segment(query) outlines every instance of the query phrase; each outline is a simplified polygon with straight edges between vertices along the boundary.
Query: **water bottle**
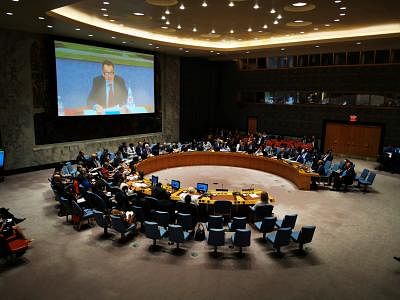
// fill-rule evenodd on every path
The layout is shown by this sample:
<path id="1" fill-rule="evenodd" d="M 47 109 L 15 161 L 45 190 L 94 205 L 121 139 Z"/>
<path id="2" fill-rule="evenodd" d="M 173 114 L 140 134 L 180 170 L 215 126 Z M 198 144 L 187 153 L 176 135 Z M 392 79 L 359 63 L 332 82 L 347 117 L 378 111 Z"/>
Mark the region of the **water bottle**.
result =
<path id="1" fill-rule="evenodd" d="M 64 116 L 64 106 L 60 96 L 58 96 L 58 116 Z"/>
<path id="2" fill-rule="evenodd" d="M 135 108 L 135 105 L 132 93 L 132 90 L 129 83 L 128 94 L 127 103 L 127 107 L 129 111 L 129 112 L 133 112 Z"/>

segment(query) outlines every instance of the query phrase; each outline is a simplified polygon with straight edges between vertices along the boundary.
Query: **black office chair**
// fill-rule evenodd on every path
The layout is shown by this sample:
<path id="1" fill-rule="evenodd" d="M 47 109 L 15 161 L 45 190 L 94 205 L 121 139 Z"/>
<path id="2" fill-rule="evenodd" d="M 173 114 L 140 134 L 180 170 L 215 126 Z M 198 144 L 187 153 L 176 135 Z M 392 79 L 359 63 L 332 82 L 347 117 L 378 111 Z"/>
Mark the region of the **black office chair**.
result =
<path id="1" fill-rule="evenodd" d="M 232 211 L 232 203 L 231 201 L 223 200 L 218 200 L 214 202 L 214 215 L 221 215 L 229 218 L 229 220 L 231 219 Z"/>

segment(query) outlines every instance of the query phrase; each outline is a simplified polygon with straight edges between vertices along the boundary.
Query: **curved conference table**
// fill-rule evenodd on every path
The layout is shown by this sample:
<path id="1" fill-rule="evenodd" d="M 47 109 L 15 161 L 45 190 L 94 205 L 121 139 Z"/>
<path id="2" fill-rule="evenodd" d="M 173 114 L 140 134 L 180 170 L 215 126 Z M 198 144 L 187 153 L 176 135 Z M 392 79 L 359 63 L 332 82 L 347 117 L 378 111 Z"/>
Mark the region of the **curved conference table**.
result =
<path id="1" fill-rule="evenodd" d="M 208 152 L 194 151 L 192 152 L 184 152 L 150 157 L 145 160 L 139 162 L 136 166 L 137 170 L 147 174 L 164 169 L 184 166 L 203 165 L 214 165 L 240 167 L 245 168 L 258 170 L 274 174 L 290 180 L 301 190 L 310 190 L 311 178 L 320 176 L 316 173 L 308 172 L 302 168 L 301 164 L 294 162 L 289 162 L 261 156 L 256 156 L 243 153 L 227 152 Z"/>

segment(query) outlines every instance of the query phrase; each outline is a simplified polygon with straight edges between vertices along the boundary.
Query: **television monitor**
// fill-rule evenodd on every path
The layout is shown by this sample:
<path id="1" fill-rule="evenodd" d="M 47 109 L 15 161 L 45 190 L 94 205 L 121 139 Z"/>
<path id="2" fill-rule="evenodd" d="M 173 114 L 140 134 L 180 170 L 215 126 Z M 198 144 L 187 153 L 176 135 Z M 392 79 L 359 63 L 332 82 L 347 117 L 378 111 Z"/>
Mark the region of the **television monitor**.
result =
<path id="1" fill-rule="evenodd" d="M 151 180 L 152 186 L 155 186 L 158 182 L 158 178 L 159 180 L 158 176 L 156 176 L 152 175 Z"/>
<path id="2" fill-rule="evenodd" d="M 59 117 L 74 116 L 113 115 L 155 113 L 155 83 L 154 55 L 150 54 L 95 46 L 86 44 L 75 43 L 58 40 L 54 40 L 54 47 L 56 63 L 57 103 Z"/>
<path id="3" fill-rule="evenodd" d="M 2 149 L 0 149 L 0 168 L 3 168 L 4 166 L 5 151 Z"/>
<path id="4" fill-rule="evenodd" d="M 208 184 L 202 183 L 197 183 L 197 187 L 196 187 L 198 192 L 206 193 L 208 190 Z"/>
<path id="5" fill-rule="evenodd" d="M 179 190 L 180 188 L 180 181 L 176 180 L 171 180 L 171 187 L 175 190 Z"/>

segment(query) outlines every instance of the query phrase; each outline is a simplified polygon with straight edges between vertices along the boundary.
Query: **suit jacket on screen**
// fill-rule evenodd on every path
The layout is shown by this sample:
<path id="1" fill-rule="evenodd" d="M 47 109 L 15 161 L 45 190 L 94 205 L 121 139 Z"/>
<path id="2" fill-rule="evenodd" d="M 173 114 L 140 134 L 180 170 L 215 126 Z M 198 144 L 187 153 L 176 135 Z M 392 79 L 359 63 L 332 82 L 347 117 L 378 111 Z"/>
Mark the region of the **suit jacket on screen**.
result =
<path id="1" fill-rule="evenodd" d="M 102 76 L 98 76 L 93 79 L 93 83 L 92 88 L 88 97 L 87 104 L 89 108 L 96 104 L 101 105 L 104 109 L 106 106 L 106 81 Z M 127 96 L 127 89 L 123 78 L 115 75 L 114 82 L 114 95 L 112 103 L 109 103 L 108 108 L 119 104 L 121 106 L 126 104 Z"/>

